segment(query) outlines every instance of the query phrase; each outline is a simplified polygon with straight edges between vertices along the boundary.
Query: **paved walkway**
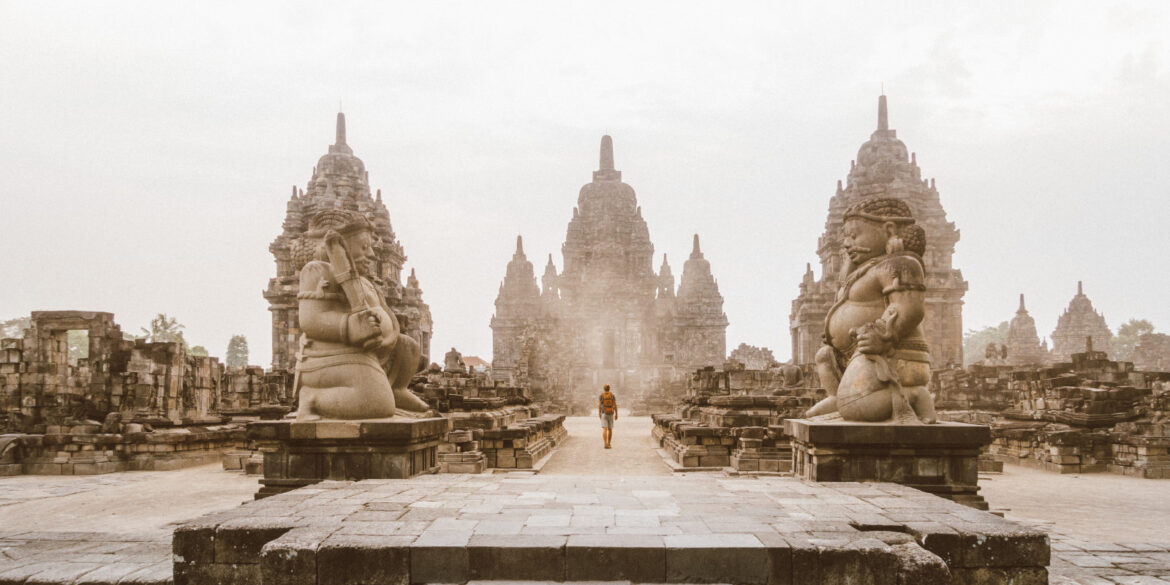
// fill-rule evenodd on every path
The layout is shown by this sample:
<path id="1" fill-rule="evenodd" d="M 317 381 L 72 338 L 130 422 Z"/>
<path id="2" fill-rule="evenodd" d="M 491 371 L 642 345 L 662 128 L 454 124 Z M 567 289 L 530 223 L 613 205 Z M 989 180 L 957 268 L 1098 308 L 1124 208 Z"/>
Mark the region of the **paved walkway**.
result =
<path id="1" fill-rule="evenodd" d="M 24 582 L 15 559 L 38 555 L 47 560 L 74 559 L 77 563 L 40 576 L 27 582 L 73 582 L 66 569 L 88 574 L 90 580 L 125 569 L 125 583 L 160 583 L 169 579 L 169 535 L 174 524 L 209 512 L 232 509 L 251 498 L 257 486 L 255 477 L 225 471 L 213 465 L 166 472 L 132 472 L 95 476 L 24 476 L 0 478 L 0 583 Z M 1107 474 L 1057 475 L 1009 465 L 1004 473 L 981 477 L 982 492 L 994 509 L 1006 510 L 1007 518 L 1044 525 L 1052 534 L 1051 584 L 1057 585 L 1170 584 L 1170 481 L 1136 479 Z M 614 449 L 604 450 L 596 416 L 566 418 L 570 437 L 546 462 L 541 475 L 629 476 L 668 475 L 672 473 L 655 452 L 649 417 L 619 417 L 614 435 Z M 107 568 L 98 574 L 95 563 Z"/>
<path id="2" fill-rule="evenodd" d="M 599 419 L 595 416 L 567 417 L 564 423 L 569 435 L 568 440 L 555 450 L 540 472 L 545 475 L 567 474 L 572 475 L 616 476 L 639 475 L 669 475 L 673 473 L 656 451 L 657 446 L 650 435 L 653 425 L 649 417 L 634 417 L 624 416 L 619 413 L 614 430 L 611 449 L 604 449 Z"/>

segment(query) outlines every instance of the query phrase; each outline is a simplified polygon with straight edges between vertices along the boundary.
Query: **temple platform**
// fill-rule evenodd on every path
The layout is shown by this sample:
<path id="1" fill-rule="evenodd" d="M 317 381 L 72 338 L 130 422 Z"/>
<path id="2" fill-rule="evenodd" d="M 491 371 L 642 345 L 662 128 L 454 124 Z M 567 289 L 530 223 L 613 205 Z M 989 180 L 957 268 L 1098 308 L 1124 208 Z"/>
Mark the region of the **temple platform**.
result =
<path id="1" fill-rule="evenodd" d="M 289 420 L 256 422 L 247 425 L 248 438 L 255 442 L 263 457 L 263 475 L 256 498 L 263 498 L 327 480 L 402 479 L 439 471 L 437 448 L 450 429 L 450 420 L 443 418 L 417 418 L 395 417 L 386 419 L 302 422 Z"/>
<path id="2" fill-rule="evenodd" d="M 1043 532 L 908 487 L 894 484 L 814 483 L 779 477 L 732 478 L 710 474 L 677 474 L 670 476 L 549 476 L 515 473 L 506 475 L 429 475 L 407 480 L 325 481 L 191 521 L 176 529 L 173 536 L 175 585 L 237 584 L 461 583 L 471 581 L 596 581 L 785 584 L 1009 583 L 1027 585 L 1048 583 L 1049 539 Z"/>
<path id="3" fill-rule="evenodd" d="M 988 510 L 988 504 L 978 492 L 979 454 L 991 440 L 989 426 L 949 422 L 907 425 L 834 421 L 828 422 L 803 419 L 786 419 L 785 431 L 791 438 L 794 476 L 805 480 L 823 482 L 891 482 L 905 485 L 982 510 Z"/>

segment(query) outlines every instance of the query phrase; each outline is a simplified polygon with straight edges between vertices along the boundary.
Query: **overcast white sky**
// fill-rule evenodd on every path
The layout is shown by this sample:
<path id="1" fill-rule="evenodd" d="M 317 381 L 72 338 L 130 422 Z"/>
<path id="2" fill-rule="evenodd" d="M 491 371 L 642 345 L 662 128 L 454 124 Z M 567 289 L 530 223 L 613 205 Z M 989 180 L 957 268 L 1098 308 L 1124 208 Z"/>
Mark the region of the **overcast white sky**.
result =
<path id="1" fill-rule="evenodd" d="M 760 3 L 289 3 L 27 2 L 0 0 L 0 276 L 0 320 L 50 308 L 111 311 L 125 331 L 135 332 L 161 311 L 185 323 L 187 339 L 221 357 L 232 333 L 247 334 L 253 364 L 270 363 L 270 315 L 261 293 L 275 268 L 267 245 L 278 235 L 292 184 L 303 187 L 330 142 L 339 99 L 349 119 L 349 143 L 367 165 L 435 316 L 432 360 L 454 345 L 466 354 L 490 358 L 492 305 L 518 233 L 539 274 L 550 251 L 556 263 L 580 185 L 590 180 L 601 134 L 614 136 L 617 166 L 636 191 L 658 255 L 668 253 L 677 277 L 696 231 L 726 300 L 729 350 L 741 342 L 771 347 L 782 361 L 791 355 L 787 316 L 806 262 L 812 262 L 834 188 L 876 123 L 876 98 L 884 81 L 892 125 L 939 188 L 944 208 L 963 233 L 953 260 L 969 282 L 964 327 L 993 325 L 1012 317 L 1022 291 L 1043 337 L 1074 294 L 1077 279 L 1113 328 L 1131 317 L 1148 318 L 1162 331 L 1170 330 L 1170 274 L 1165 257 L 1170 243 L 1170 85 L 1166 3 L 1029 2 Z"/>

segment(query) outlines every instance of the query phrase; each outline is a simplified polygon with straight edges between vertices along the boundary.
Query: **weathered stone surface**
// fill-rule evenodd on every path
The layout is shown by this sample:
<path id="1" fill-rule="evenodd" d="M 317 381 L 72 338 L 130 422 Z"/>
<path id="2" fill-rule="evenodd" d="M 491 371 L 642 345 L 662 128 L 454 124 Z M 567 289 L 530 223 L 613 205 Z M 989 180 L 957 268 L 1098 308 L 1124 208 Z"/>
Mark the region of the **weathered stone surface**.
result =
<path id="1" fill-rule="evenodd" d="M 987 426 L 956 423 L 897 425 L 873 423 L 832 422 L 791 419 L 785 421 L 786 432 L 792 438 L 794 475 L 808 480 L 824 482 L 849 481 L 886 481 L 906 485 L 983 510 L 987 510 L 987 504 L 978 493 L 978 458 L 981 448 L 990 443 L 990 430 Z"/>
<path id="2" fill-rule="evenodd" d="M 450 420 L 443 418 L 401 418 L 374 420 L 297 422 L 287 421 L 263 421 L 249 424 L 249 436 L 256 444 L 265 457 L 261 490 L 256 497 L 265 497 L 325 480 L 350 480 L 406 478 L 438 471 L 437 450 L 438 444 L 450 429 Z"/>
<path id="3" fill-rule="evenodd" d="M 239 507 L 228 514 L 178 531 L 175 538 L 190 539 L 212 525 L 229 543 L 216 546 L 215 562 L 175 564 L 176 582 L 203 583 L 228 575 L 219 553 L 238 562 L 245 580 L 264 574 L 288 583 L 333 582 L 459 582 L 467 580 L 626 580 L 634 582 L 866 583 L 895 585 L 898 575 L 938 575 L 942 563 L 973 578 L 1025 576 L 1041 573 L 1049 558 L 1045 533 L 902 486 L 878 483 L 808 483 L 777 477 L 734 478 L 691 474 L 665 477 L 626 476 L 618 483 L 590 476 L 425 476 L 407 481 L 325 482 Z M 260 530 L 273 530 L 271 541 L 261 544 Z M 259 525 L 233 519 L 265 517 Z M 297 528 L 275 535 L 282 522 Z M 255 549 L 255 560 L 238 555 Z M 247 534 L 228 534 L 236 525 Z"/>

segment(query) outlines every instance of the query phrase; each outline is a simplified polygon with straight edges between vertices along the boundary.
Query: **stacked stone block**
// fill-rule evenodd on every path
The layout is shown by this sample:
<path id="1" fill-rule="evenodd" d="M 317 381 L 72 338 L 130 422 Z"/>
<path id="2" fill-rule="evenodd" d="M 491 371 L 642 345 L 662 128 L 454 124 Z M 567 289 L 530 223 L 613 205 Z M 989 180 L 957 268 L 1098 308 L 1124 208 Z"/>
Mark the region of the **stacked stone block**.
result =
<path id="1" fill-rule="evenodd" d="M 972 366 L 965 371 L 954 369 L 936 371 L 931 382 L 942 420 L 988 424 L 992 429 L 992 441 L 986 455 L 996 460 L 1061 473 L 1109 472 L 1147 478 L 1170 477 L 1167 447 L 1170 442 L 1170 373 L 1137 371 L 1131 363 L 1111 361 L 1104 352 L 1094 350 L 1071 355 L 1071 360 L 1046 367 Z"/>
<path id="2" fill-rule="evenodd" d="M 566 439 L 567 433 L 563 425 L 565 415 L 543 415 L 501 428 L 482 431 L 480 444 L 486 459 L 488 467 L 506 469 L 531 469 L 547 455 L 556 446 Z"/>
<path id="3" fill-rule="evenodd" d="M 479 429 L 461 429 L 451 431 L 438 447 L 439 473 L 482 473 L 486 468 L 486 459 L 479 446 L 483 431 Z"/>
<path id="4" fill-rule="evenodd" d="M 798 416 L 815 403 L 817 390 L 807 386 L 816 380 L 806 369 L 784 366 L 763 371 L 744 369 L 737 361 L 734 368 L 720 371 L 710 367 L 696 371 L 689 380 L 685 396 L 677 403 L 674 414 L 656 414 L 651 417 L 655 424 L 652 435 L 675 466 L 682 469 L 697 468 L 728 468 L 745 473 L 763 473 L 783 472 L 791 469 L 791 447 L 783 426 L 783 419 Z"/>

